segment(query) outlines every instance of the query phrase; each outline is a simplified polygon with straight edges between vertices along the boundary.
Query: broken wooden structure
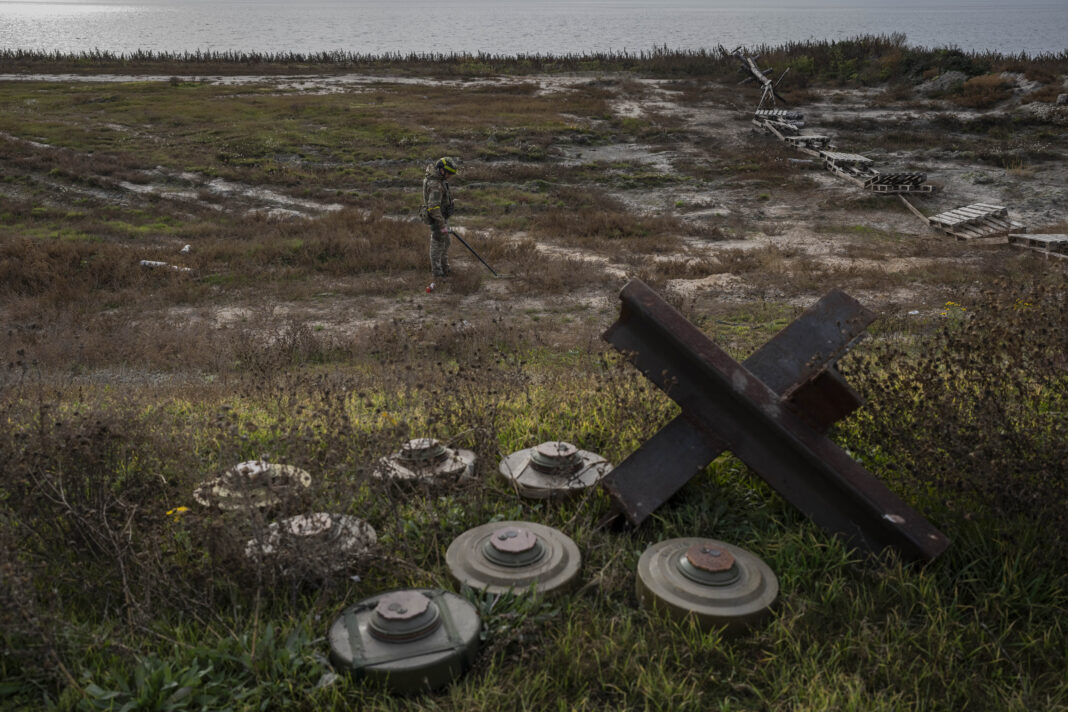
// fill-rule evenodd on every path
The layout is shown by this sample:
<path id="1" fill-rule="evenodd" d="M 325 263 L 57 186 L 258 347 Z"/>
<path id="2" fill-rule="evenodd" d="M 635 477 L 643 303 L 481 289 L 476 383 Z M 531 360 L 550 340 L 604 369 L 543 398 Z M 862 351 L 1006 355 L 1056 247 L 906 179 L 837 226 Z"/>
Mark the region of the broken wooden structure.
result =
<path id="1" fill-rule="evenodd" d="M 898 195 L 909 210 L 934 229 L 962 240 L 968 240 L 1004 237 L 1011 243 L 1052 256 L 1065 257 L 1065 247 L 1060 235 L 1041 236 L 1011 235 L 1013 231 L 1024 231 L 1026 227 L 1010 218 L 1005 207 L 976 203 L 927 217 L 905 199 L 905 194 L 923 194 L 933 192 L 933 187 L 927 184 L 927 174 L 922 172 L 902 172 L 884 173 L 875 169 L 872 160 L 860 154 L 835 151 L 828 136 L 816 134 L 803 134 L 804 115 L 797 110 L 763 108 L 771 82 L 751 58 L 743 57 L 737 49 L 734 54 L 743 60 L 751 73 L 765 84 L 765 93 L 753 114 L 752 122 L 755 127 L 774 136 L 799 151 L 819 160 L 824 168 L 864 189 L 879 194 Z"/>
<path id="2" fill-rule="evenodd" d="M 830 425 L 859 407 L 861 399 L 836 370 L 836 361 L 861 337 L 875 315 L 843 292 L 832 291 L 740 365 L 640 280 L 633 280 L 621 290 L 621 315 L 602 337 L 627 356 L 641 372 L 681 406 L 683 412 L 651 438 L 601 481 L 620 513 L 637 526 L 718 455 L 729 449 L 786 499 L 825 530 L 842 536 L 851 544 L 870 553 L 891 547 L 910 560 L 933 560 L 949 545 L 946 537 L 823 434 Z"/>
<path id="3" fill-rule="evenodd" d="M 854 183 L 860 187 L 878 193 L 890 194 L 913 193 L 927 193 L 932 191 L 932 187 L 926 184 L 926 173 L 914 172 L 881 173 L 873 168 L 873 161 L 862 155 L 831 150 L 830 137 L 822 134 L 802 134 L 801 129 L 804 125 L 804 116 L 800 112 L 781 109 L 756 109 L 752 121 L 753 125 L 800 151 L 819 159 L 827 170 Z"/>
<path id="4" fill-rule="evenodd" d="M 872 167 L 873 161 L 865 156 L 859 154 L 831 151 L 821 151 L 820 156 L 826 169 L 831 172 L 855 183 L 863 188 L 865 180 L 878 175 Z"/>
<path id="5" fill-rule="evenodd" d="M 926 184 L 927 177 L 926 173 L 912 172 L 890 173 L 880 173 L 876 172 L 875 176 L 870 178 L 865 181 L 864 187 L 877 193 L 903 193 L 932 192 L 932 186 Z"/>
<path id="6" fill-rule="evenodd" d="M 741 61 L 743 71 L 748 71 L 751 76 L 744 79 L 742 83 L 755 78 L 762 86 L 762 95 L 758 106 L 758 110 L 767 103 L 774 105 L 776 99 L 785 102 L 776 90 L 778 84 L 789 70 L 789 68 L 783 72 L 778 81 L 772 82 L 767 75 L 772 69 L 761 70 L 756 63 L 756 58 L 743 54 L 741 46 L 731 53 Z"/>
<path id="7" fill-rule="evenodd" d="M 763 131 L 770 133 L 780 140 L 786 141 L 787 137 L 797 136 L 804 125 L 803 115 L 798 112 L 783 110 L 763 110 L 759 109 L 754 112 L 752 120 L 753 125 Z"/>

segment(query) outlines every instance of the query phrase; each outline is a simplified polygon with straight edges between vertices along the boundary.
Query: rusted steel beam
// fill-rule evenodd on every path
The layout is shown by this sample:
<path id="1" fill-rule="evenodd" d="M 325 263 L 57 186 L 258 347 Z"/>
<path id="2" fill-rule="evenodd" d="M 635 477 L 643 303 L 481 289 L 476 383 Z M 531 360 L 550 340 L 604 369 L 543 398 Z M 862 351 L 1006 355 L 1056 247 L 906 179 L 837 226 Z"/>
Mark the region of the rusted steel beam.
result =
<path id="1" fill-rule="evenodd" d="M 834 290 L 825 296 L 748 358 L 743 365 L 780 395 L 791 393 L 789 403 L 821 431 L 860 406 L 861 400 L 834 371 L 827 371 L 862 335 L 876 316 L 842 291 Z M 640 524 L 726 448 L 713 433 L 700 430 L 684 413 L 645 443 L 612 471 L 602 482 L 620 511 L 633 526 Z M 612 328 L 603 337 L 611 343 Z M 803 402 L 803 406 L 795 407 L 794 401 Z"/>
<path id="2" fill-rule="evenodd" d="M 667 501 L 695 475 L 727 449 L 712 432 L 704 432 L 684 414 L 680 414 L 644 443 L 600 481 L 601 486 L 607 491 L 617 509 L 633 525 L 639 525 L 658 508 Z"/>
<path id="3" fill-rule="evenodd" d="M 825 530 L 840 535 L 855 546 L 872 553 L 892 546 L 908 559 L 933 560 L 948 544 L 948 539 L 813 426 L 793 412 L 784 399 L 747 368 L 732 359 L 641 281 L 633 280 L 621 291 L 621 317 L 603 337 L 631 359 L 637 368 L 681 406 L 686 421 L 709 440 L 705 454 L 721 444 L 736 455 L 786 499 Z M 796 370 L 804 384 L 819 374 L 817 365 L 845 346 L 810 356 Z M 840 338 L 853 342 L 856 324 L 846 320 Z M 625 479 L 612 479 L 607 488 L 612 492 L 614 482 L 636 482 L 632 472 Z M 768 352 L 782 355 L 783 350 L 775 347 Z"/>

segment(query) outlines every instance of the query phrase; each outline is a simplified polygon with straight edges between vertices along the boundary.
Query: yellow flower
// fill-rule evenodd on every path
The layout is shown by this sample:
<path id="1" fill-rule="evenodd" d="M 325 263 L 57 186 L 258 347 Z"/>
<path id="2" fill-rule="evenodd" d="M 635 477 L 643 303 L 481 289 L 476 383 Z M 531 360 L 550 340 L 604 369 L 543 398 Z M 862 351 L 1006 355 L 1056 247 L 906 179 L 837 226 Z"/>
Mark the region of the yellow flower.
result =
<path id="1" fill-rule="evenodd" d="M 167 511 L 165 515 L 177 518 L 189 511 L 189 507 L 185 506 L 180 506 Z"/>

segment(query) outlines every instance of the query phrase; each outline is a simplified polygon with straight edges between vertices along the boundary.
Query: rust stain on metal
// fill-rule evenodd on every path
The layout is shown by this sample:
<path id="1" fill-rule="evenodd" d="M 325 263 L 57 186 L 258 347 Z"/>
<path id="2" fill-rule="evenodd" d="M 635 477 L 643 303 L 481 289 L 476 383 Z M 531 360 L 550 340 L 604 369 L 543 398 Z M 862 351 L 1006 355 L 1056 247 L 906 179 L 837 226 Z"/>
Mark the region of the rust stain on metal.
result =
<path id="1" fill-rule="evenodd" d="M 713 574 L 730 570 L 735 562 L 733 555 L 724 548 L 711 547 L 701 544 L 693 544 L 686 552 L 687 560 L 696 568 Z"/>
<path id="2" fill-rule="evenodd" d="M 631 524 L 639 524 L 723 450 L 730 450 L 792 504 L 828 532 L 839 534 L 857 547 L 872 553 L 891 546 L 910 559 L 932 560 L 949 544 L 946 538 L 823 434 L 827 426 L 860 405 L 859 398 L 834 369 L 835 362 L 860 338 L 875 315 L 839 289 L 832 291 L 740 365 L 641 281 L 633 280 L 621 291 L 621 318 L 602 337 L 622 352 L 647 377 L 680 405 L 683 413 L 643 445 L 601 482 Z M 887 512 L 896 512 L 902 521 L 882 516 Z"/>

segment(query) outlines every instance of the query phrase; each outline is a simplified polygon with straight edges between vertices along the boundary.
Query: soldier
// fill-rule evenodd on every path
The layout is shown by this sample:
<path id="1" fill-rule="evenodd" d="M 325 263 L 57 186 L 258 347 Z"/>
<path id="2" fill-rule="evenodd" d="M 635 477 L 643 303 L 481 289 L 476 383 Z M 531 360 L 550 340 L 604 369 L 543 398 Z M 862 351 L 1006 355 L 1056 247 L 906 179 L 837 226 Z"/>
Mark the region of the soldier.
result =
<path id="1" fill-rule="evenodd" d="M 453 211 L 453 201 L 450 194 L 447 178 L 457 173 L 458 163 L 456 158 L 442 157 L 435 164 L 427 166 L 423 183 L 423 218 L 431 227 L 430 258 L 432 271 L 434 278 L 447 278 L 450 273 L 448 258 L 448 250 L 450 242 L 447 221 Z"/>

